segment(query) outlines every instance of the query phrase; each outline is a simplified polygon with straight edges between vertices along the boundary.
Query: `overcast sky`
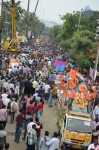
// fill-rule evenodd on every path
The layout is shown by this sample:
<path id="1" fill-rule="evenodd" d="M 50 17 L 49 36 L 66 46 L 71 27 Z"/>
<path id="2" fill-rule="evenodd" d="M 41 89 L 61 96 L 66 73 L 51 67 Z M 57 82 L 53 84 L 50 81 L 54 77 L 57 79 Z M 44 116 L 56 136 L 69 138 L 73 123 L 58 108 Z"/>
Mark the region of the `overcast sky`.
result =
<path id="1" fill-rule="evenodd" d="M 92 10 L 99 10 L 99 0 L 39 0 L 39 3 L 38 8 L 36 14 L 40 19 L 48 20 L 50 21 L 54 21 L 58 23 L 60 22 L 60 18 L 59 15 L 63 15 L 67 13 L 68 12 L 72 12 L 77 10 L 81 10 L 83 8 L 88 5 L 90 6 Z M 37 0 L 30 0 L 30 11 L 32 12 L 34 11 Z M 22 2 L 21 1 L 21 6 L 25 8 L 26 10 L 27 8 L 27 6 L 28 0 L 21 0 Z M 19 0 L 15 0 L 16 2 Z"/>

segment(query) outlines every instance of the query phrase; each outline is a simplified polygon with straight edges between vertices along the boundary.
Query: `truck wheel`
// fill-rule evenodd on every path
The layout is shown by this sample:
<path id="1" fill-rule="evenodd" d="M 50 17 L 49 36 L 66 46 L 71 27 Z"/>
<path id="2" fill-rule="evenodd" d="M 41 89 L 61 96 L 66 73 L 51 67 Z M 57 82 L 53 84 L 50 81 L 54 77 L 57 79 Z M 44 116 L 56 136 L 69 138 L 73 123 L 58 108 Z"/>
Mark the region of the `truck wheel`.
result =
<path id="1" fill-rule="evenodd" d="M 61 146 L 61 149 L 64 150 L 70 150 L 64 141 Z"/>

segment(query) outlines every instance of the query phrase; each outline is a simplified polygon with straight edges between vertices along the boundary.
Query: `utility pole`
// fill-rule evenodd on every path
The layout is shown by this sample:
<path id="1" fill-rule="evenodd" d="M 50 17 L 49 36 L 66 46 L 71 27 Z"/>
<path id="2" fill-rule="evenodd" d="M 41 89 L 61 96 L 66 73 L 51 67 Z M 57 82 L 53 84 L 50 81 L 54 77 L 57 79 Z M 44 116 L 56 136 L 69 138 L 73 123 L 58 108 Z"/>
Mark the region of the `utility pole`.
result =
<path id="1" fill-rule="evenodd" d="M 1 51 L 1 47 L 2 35 L 3 23 L 4 20 L 3 13 L 4 12 L 3 7 L 3 0 L 1 2 L 1 21 L 0 34 L 0 49 Z"/>
<path id="2" fill-rule="evenodd" d="M 30 4 L 30 0 L 28 0 L 27 9 L 26 17 L 27 15 L 26 24 L 26 36 L 27 38 L 28 30 L 28 22 L 29 10 Z"/>
<path id="3" fill-rule="evenodd" d="M 96 78 L 97 73 L 97 69 L 99 58 L 99 26 L 97 26 L 96 31 L 96 39 L 98 40 L 97 51 L 96 59 L 95 63 L 94 72 L 94 81 Z M 99 19 L 97 19 L 97 25 L 99 25 Z"/>
<path id="4" fill-rule="evenodd" d="M 39 2 L 39 0 L 37 0 L 34 12 L 34 18 L 36 15 L 36 13 Z M 36 33 L 35 32 L 35 27 L 36 25 L 34 20 L 33 24 L 33 28 L 34 32 L 33 33 L 35 38 Z"/>
<path id="5" fill-rule="evenodd" d="M 28 13 L 29 13 L 30 1 L 31 0 L 28 0 L 27 12 Z"/>
<path id="6" fill-rule="evenodd" d="M 36 13 L 37 8 L 39 3 L 39 0 L 37 0 L 37 1 L 34 13 Z"/>

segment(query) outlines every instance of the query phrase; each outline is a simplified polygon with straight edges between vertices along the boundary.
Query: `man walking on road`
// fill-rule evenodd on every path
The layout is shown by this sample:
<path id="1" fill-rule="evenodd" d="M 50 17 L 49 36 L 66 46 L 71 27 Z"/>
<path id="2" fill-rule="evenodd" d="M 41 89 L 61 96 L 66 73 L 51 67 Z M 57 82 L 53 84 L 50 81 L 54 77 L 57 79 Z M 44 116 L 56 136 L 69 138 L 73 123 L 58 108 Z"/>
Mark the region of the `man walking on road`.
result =
<path id="1" fill-rule="evenodd" d="M 41 133 L 41 130 L 43 127 L 42 123 L 38 120 L 40 119 L 36 117 L 35 120 L 37 125 L 41 127 L 38 129 L 36 128 L 37 137 L 36 146 L 36 150 L 39 150 L 39 146 Z"/>
<path id="2" fill-rule="evenodd" d="M 46 142 L 48 142 L 52 139 L 50 138 L 49 137 L 49 132 L 47 131 L 45 131 L 45 136 L 41 139 L 40 144 L 40 150 L 49 150 L 49 146 L 46 145 Z"/>
<path id="3" fill-rule="evenodd" d="M 6 138 L 7 134 L 3 129 L 2 125 L 0 123 L 0 150 L 3 150 L 4 146 L 6 143 Z"/>
<path id="4" fill-rule="evenodd" d="M 16 126 L 15 139 L 14 141 L 17 143 L 19 143 L 20 138 L 23 125 L 23 117 L 21 109 L 20 112 L 16 117 Z"/>
<path id="5" fill-rule="evenodd" d="M 0 123 L 3 127 L 3 131 L 4 130 L 6 126 L 7 116 L 7 112 L 6 105 L 4 105 L 3 105 L 1 110 L 0 108 Z"/>
<path id="6" fill-rule="evenodd" d="M 95 150 L 98 150 L 99 148 L 98 141 L 98 137 L 95 137 L 94 142 L 95 143 L 90 144 L 88 148 L 88 150 L 93 150 L 91 149 Z"/>
<path id="7" fill-rule="evenodd" d="M 46 145 L 49 146 L 49 150 L 53 150 L 57 149 L 58 150 L 59 148 L 59 141 L 58 137 L 57 139 L 58 135 L 55 131 L 54 133 L 54 137 L 48 142 L 46 142 Z"/>
<path id="8" fill-rule="evenodd" d="M 32 128 L 27 134 L 27 150 L 35 150 L 35 146 L 37 137 L 36 130 L 35 132 L 36 128 L 36 125 L 34 124 L 33 123 Z"/>
<path id="9" fill-rule="evenodd" d="M 15 118 L 15 112 L 16 114 L 18 110 L 18 106 L 14 98 L 13 97 L 11 104 L 11 121 L 9 122 L 13 123 Z"/>

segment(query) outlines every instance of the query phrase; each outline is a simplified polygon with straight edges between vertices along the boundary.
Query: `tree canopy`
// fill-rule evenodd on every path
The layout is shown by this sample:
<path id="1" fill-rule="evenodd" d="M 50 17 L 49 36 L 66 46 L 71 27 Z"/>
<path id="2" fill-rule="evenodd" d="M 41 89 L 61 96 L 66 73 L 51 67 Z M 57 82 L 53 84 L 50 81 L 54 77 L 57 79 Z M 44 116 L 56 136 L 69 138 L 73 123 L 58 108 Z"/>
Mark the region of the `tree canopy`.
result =
<path id="1" fill-rule="evenodd" d="M 97 44 L 96 37 L 96 31 L 97 21 L 99 14 L 99 12 L 97 11 L 93 11 L 93 15 L 90 17 L 89 18 L 85 17 L 86 18 L 80 17 L 80 12 L 76 11 L 78 12 L 68 13 L 62 17 L 63 23 L 63 25 L 59 26 L 54 26 L 54 27 L 50 29 L 51 34 L 54 40 L 60 44 L 64 50 L 64 51 L 68 51 L 70 58 L 76 62 L 78 66 L 82 69 L 82 72 L 85 68 L 89 68 L 90 66 L 94 66 L 94 62 L 93 64 L 96 54 L 96 49 Z"/>
<path id="2" fill-rule="evenodd" d="M 31 30 L 33 36 L 37 36 L 37 35 L 42 33 L 45 27 L 45 26 L 38 18 L 34 12 L 28 12 L 20 6 L 21 1 L 19 1 L 15 3 L 16 18 L 17 22 L 17 28 L 19 32 L 19 34 L 25 34 L 26 36 L 26 31 Z M 11 32 L 11 2 L 8 1 L 4 3 L 4 11 L 5 9 L 4 21 L 9 23 L 9 32 Z"/>

